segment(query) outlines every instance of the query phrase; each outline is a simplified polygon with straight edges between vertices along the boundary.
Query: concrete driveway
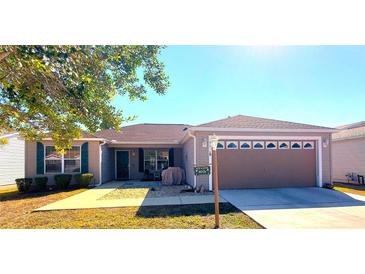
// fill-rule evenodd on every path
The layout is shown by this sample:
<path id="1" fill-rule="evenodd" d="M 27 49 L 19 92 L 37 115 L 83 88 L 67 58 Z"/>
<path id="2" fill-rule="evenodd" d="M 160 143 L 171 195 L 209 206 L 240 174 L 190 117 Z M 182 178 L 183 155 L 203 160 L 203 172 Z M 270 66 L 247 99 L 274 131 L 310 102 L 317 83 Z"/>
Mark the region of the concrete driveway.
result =
<path id="1" fill-rule="evenodd" d="M 365 196 L 346 194 L 338 191 L 312 187 L 310 188 L 284 188 L 262 189 L 224 190 L 220 190 L 220 196 L 244 212 L 266 228 L 365 228 Z"/>

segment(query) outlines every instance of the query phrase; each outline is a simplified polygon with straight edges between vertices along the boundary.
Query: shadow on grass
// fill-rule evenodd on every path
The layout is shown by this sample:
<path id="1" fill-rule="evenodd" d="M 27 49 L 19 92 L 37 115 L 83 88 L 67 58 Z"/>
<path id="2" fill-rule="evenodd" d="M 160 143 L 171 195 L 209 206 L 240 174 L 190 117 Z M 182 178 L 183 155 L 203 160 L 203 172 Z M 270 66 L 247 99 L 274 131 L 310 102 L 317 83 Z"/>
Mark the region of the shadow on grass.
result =
<path id="1" fill-rule="evenodd" d="M 78 187 L 73 187 L 73 186 L 63 190 L 54 189 L 52 190 L 40 191 L 32 190 L 29 192 L 25 193 L 21 193 L 16 190 L 3 193 L 0 193 L 0 201 L 13 201 L 25 199 L 30 199 L 35 198 L 46 197 L 46 196 L 55 194 L 60 193 L 65 193 L 73 191 L 79 189 Z"/>
<path id="2" fill-rule="evenodd" d="M 182 205 L 152 206 L 144 206 L 140 207 L 136 214 L 136 216 L 147 218 L 164 217 L 169 217 L 192 216 L 206 216 L 214 214 L 214 204 L 196 204 L 192 205 Z M 219 206 L 220 210 L 220 214 L 241 213 L 241 211 L 229 203 L 220 203 Z"/>

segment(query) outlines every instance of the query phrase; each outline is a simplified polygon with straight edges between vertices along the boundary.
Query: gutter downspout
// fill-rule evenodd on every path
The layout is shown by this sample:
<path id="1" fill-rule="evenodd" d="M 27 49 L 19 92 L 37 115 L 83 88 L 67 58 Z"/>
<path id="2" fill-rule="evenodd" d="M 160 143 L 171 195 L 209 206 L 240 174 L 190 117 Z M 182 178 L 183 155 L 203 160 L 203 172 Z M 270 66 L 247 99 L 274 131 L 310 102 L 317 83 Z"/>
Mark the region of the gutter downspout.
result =
<path id="1" fill-rule="evenodd" d="M 195 168 L 197 160 L 196 153 L 196 136 L 190 133 L 192 132 L 188 131 L 188 136 L 192 138 L 193 138 L 194 148 L 194 153 L 193 151 L 194 157 L 194 159 L 193 164 Z M 197 177 L 194 173 L 194 189 L 196 189 L 197 185 Z"/>
<path id="2" fill-rule="evenodd" d="M 99 145 L 99 173 L 100 179 L 98 184 L 95 185 L 98 186 L 102 185 L 102 148 L 100 148 L 108 142 L 104 141 Z"/>
<path id="3" fill-rule="evenodd" d="M 329 154 L 330 158 L 329 156 L 330 160 L 330 182 L 328 183 L 333 184 L 333 179 L 332 174 L 333 176 L 332 170 L 333 172 L 333 167 L 332 160 L 333 162 L 332 153 L 332 134 L 330 134 L 329 137 Z M 322 185 L 323 187 L 323 184 Z"/>

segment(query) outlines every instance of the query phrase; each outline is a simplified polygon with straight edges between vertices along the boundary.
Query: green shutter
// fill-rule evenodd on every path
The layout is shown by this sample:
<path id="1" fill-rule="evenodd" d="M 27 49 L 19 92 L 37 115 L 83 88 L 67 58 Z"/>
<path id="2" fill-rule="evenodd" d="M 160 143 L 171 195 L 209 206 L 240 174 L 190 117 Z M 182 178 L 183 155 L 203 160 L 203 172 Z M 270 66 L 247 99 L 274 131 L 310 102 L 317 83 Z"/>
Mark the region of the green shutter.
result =
<path id="1" fill-rule="evenodd" d="M 81 147 L 81 174 L 88 173 L 88 142 L 85 142 Z"/>
<path id="2" fill-rule="evenodd" d="M 139 153 L 139 166 L 138 168 L 139 172 L 144 172 L 144 152 L 143 148 L 140 148 L 138 149 Z"/>
<path id="3" fill-rule="evenodd" d="M 174 148 L 170 148 L 169 151 L 169 167 L 173 167 L 175 166 L 174 163 Z"/>
<path id="4" fill-rule="evenodd" d="M 42 143 L 38 142 L 37 141 L 36 147 L 37 145 L 37 151 L 36 155 L 37 159 L 36 161 L 37 165 L 37 175 L 44 174 L 44 145 Z"/>

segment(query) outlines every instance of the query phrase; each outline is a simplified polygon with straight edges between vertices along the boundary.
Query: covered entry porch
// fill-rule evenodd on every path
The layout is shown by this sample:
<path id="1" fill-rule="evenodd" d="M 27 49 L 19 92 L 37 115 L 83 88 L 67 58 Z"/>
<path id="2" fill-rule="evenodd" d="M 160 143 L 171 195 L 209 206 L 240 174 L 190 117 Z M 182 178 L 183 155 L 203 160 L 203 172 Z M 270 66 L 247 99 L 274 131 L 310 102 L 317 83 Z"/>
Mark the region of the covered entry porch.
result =
<path id="1" fill-rule="evenodd" d="M 101 167 L 102 181 L 103 183 L 115 180 L 158 180 L 162 170 L 166 169 L 169 167 L 183 167 L 182 158 L 182 148 L 178 146 L 160 145 L 151 146 L 143 145 L 133 146 L 106 144 L 102 146 L 101 161 Z"/>

